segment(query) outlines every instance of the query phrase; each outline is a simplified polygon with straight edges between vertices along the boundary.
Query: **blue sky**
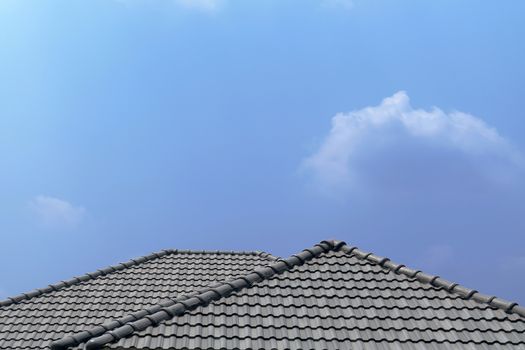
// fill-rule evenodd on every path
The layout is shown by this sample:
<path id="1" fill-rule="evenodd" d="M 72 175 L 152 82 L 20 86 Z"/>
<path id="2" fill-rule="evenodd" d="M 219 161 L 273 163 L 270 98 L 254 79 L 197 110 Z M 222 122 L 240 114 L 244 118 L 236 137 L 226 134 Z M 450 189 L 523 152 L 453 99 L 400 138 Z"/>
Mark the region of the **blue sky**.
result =
<path id="1" fill-rule="evenodd" d="M 525 117 L 522 106 L 525 93 L 525 27 L 522 20 L 525 4 L 518 1 L 340 1 L 126 0 L 54 1 L 0 0 L 0 298 L 15 294 L 164 248 L 262 250 L 284 257 L 326 238 L 334 238 L 485 292 L 525 303 L 525 155 Z"/>

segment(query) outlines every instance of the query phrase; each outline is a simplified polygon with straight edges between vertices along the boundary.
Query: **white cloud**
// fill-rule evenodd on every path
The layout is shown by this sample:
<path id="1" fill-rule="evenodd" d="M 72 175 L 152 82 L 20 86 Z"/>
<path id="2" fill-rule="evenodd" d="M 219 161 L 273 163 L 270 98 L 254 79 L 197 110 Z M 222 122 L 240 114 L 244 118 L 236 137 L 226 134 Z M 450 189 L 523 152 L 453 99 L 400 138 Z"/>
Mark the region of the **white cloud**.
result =
<path id="1" fill-rule="evenodd" d="M 358 177 L 360 160 L 375 152 L 387 153 L 401 143 L 412 142 L 405 150 L 416 152 L 418 147 L 459 154 L 487 163 L 492 167 L 493 163 L 502 163 L 509 164 L 513 167 L 523 167 L 523 160 L 520 154 L 493 128 L 489 126 L 482 120 L 472 115 L 457 111 L 447 113 L 436 107 L 429 110 L 415 109 L 410 105 L 408 96 L 403 90 L 385 99 L 377 106 L 368 107 L 347 113 L 339 113 L 332 118 L 332 127 L 328 135 L 317 151 L 303 162 L 303 168 L 309 171 L 320 185 L 326 188 L 337 188 L 355 185 Z M 506 174 L 493 170 L 496 177 L 504 178 Z"/>
<path id="2" fill-rule="evenodd" d="M 84 218 L 86 214 L 86 210 L 82 207 L 73 205 L 65 200 L 48 196 L 38 195 L 29 202 L 29 207 L 39 222 L 41 224 L 46 227 L 62 229 L 73 228 L 77 226 Z"/>

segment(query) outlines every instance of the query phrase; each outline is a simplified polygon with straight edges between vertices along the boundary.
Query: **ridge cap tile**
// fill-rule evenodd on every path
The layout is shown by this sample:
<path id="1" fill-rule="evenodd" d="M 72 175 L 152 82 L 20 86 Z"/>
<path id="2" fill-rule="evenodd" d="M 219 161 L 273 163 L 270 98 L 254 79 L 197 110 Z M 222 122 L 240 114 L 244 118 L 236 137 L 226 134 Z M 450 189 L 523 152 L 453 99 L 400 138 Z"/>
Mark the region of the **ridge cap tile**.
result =
<path id="1" fill-rule="evenodd" d="M 275 256 L 271 254 L 264 251 L 254 250 L 255 251 L 250 251 L 218 250 L 203 250 L 181 249 L 170 249 L 172 254 L 180 254 L 189 255 L 193 254 L 198 255 L 207 255 L 205 254 L 214 255 L 246 255 L 251 256 L 249 255 L 258 256 L 264 258 L 270 261 L 274 261 L 280 258 Z"/>

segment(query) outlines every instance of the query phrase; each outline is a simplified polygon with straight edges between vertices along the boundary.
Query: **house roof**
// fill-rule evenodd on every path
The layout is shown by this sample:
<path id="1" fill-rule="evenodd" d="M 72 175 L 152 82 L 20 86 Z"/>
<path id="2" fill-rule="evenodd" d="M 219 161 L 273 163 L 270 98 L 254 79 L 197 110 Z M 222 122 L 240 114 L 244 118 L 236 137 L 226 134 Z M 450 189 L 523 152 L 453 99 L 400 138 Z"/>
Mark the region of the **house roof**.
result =
<path id="1" fill-rule="evenodd" d="M 115 271 L 104 269 L 100 275 L 75 279 L 64 285 L 13 299 L 0 308 L 0 342 L 0 348 L 19 349 L 41 349 L 50 346 L 54 349 L 224 349 L 252 350 L 259 349 L 338 349 L 355 347 L 359 349 L 393 349 L 502 348 L 525 349 L 525 309 L 516 304 L 469 289 L 443 279 L 411 269 L 337 241 L 324 241 L 287 259 L 277 259 L 265 253 L 224 253 L 167 251 L 137 260 Z"/>
<path id="2" fill-rule="evenodd" d="M 248 273 L 275 260 L 270 254 L 255 252 L 223 252 L 201 251 L 164 250 L 163 251 L 115 265 L 15 297 L 0 301 L 0 349 L 47 349 L 50 343 L 64 337 L 144 309 L 153 306 L 166 298 L 189 293 L 212 283 Z"/>

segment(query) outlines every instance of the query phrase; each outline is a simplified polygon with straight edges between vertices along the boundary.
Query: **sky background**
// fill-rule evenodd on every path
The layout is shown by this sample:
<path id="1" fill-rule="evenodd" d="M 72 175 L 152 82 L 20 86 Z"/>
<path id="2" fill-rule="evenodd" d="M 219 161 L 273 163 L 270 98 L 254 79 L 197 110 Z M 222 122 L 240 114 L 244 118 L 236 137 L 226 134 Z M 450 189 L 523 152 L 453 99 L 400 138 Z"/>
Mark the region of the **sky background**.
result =
<path id="1" fill-rule="evenodd" d="M 285 257 L 325 239 L 336 238 L 393 260 L 488 293 L 525 304 L 525 64 L 524 1 L 383 1 L 303 0 L 299 1 L 169 0 L 56 0 L 52 1 L 0 0 L 0 299 L 165 248 L 196 249 L 262 250 Z"/>

